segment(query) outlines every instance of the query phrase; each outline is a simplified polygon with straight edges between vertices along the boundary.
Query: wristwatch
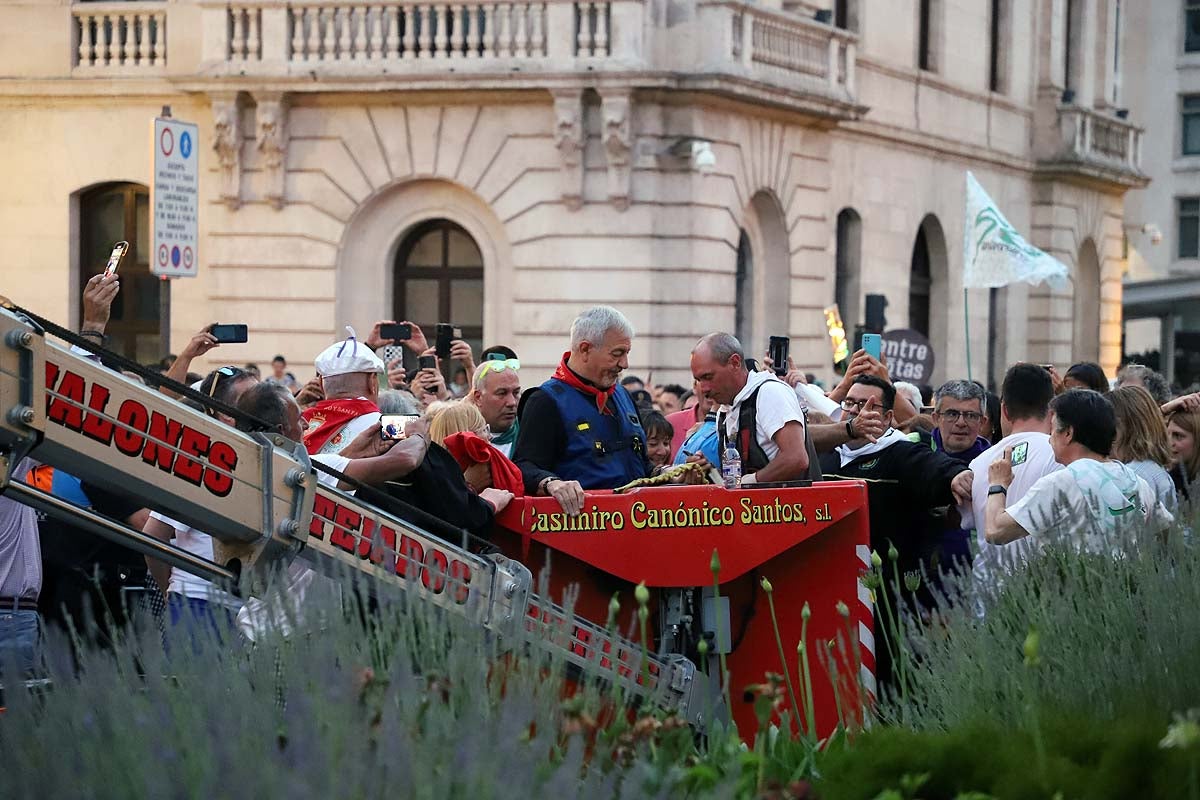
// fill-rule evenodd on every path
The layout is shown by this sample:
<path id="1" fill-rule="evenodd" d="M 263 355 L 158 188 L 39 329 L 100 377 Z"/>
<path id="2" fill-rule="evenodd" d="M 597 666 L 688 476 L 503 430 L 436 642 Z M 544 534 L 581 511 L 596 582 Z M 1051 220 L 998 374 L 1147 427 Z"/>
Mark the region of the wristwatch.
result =
<path id="1" fill-rule="evenodd" d="M 556 476 L 547 476 L 538 483 L 537 490 L 537 494 L 542 495 L 548 494 L 547 487 L 550 482 L 561 480 Z"/>
<path id="2" fill-rule="evenodd" d="M 997 484 L 989 486 L 987 496 L 996 495 L 1007 495 L 1007 487 Z"/>
<path id="3" fill-rule="evenodd" d="M 845 427 L 847 435 L 851 440 L 855 439 L 856 437 L 852 427 L 853 419 L 846 421 Z"/>

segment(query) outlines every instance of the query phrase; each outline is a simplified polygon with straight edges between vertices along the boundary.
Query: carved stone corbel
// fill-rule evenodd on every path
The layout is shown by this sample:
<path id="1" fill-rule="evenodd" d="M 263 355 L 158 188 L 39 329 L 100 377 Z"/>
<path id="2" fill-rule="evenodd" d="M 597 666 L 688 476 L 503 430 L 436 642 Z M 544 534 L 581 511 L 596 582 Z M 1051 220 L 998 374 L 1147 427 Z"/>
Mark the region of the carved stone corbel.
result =
<path id="1" fill-rule="evenodd" d="M 554 140 L 561 159 L 562 200 L 571 211 L 578 211 L 583 204 L 584 152 L 585 141 L 582 90 L 567 90 L 553 92 L 555 116 Z"/>
<path id="2" fill-rule="evenodd" d="M 274 209 L 280 209 L 286 204 L 285 191 L 286 162 L 288 139 L 287 124 L 288 96 L 282 93 L 269 93 L 255 96 L 257 104 L 256 120 L 257 136 L 256 145 L 264 178 L 264 196 Z"/>
<path id="3" fill-rule="evenodd" d="M 232 210 L 238 209 L 242 203 L 241 186 L 242 108 L 239 93 L 214 94 L 211 98 L 211 103 L 214 123 L 213 148 L 217 156 L 219 176 L 218 188 L 219 200 Z"/>
<path id="4" fill-rule="evenodd" d="M 609 202 L 619 211 L 625 211 L 630 205 L 633 139 L 632 126 L 632 104 L 631 93 L 626 90 L 610 93 L 602 91 L 603 142 L 607 158 Z"/>

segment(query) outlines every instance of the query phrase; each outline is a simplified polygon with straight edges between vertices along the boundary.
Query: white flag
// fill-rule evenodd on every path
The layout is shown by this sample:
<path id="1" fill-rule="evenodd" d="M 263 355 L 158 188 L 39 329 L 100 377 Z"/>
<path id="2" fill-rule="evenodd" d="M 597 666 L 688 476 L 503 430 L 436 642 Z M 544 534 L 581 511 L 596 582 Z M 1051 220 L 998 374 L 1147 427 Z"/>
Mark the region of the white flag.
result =
<path id="1" fill-rule="evenodd" d="M 1026 242 L 1004 216 L 969 170 L 966 174 L 966 213 L 964 221 L 964 288 L 994 288 L 1021 281 L 1031 284 L 1046 282 L 1057 288 L 1065 286 L 1070 274 L 1068 267 L 1039 249 Z"/>

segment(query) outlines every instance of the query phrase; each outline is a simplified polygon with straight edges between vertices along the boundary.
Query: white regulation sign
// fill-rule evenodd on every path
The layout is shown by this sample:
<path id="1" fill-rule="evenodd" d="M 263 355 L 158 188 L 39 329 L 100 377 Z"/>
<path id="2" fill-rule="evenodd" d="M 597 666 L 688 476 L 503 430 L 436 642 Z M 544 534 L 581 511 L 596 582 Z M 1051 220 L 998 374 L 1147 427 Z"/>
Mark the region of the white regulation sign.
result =
<path id="1" fill-rule="evenodd" d="M 153 124 L 152 238 L 151 273 L 170 278 L 196 277 L 198 265 L 198 226 L 199 188 L 198 175 L 199 145 L 197 125 L 172 119 L 156 118 Z"/>

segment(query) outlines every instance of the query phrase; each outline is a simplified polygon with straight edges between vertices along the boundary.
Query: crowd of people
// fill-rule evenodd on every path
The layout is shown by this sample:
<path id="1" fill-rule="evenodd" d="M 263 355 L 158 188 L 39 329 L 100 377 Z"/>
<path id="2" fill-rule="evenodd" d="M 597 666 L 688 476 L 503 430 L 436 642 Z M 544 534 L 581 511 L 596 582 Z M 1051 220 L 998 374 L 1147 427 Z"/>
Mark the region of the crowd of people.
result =
<path id="1" fill-rule="evenodd" d="M 193 373 L 193 364 L 222 347 L 207 326 L 158 368 L 169 377 L 240 413 L 235 417 L 185 398 L 220 422 L 247 432 L 266 431 L 303 443 L 312 460 L 336 471 L 318 473 L 319 480 L 347 488 L 370 485 L 454 527 L 486 539 L 497 515 L 518 495 L 551 496 L 568 515 L 582 511 L 587 491 L 612 489 L 666 471 L 674 482 L 726 480 L 743 489 L 800 481 L 863 480 L 868 488 L 870 547 L 891 557 L 918 607 L 947 600 L 943 578 L 968 575 L 989 586 L 1033 556 L 1049 536 L 1062 536 L 1091 552 L 1123 552 L 1139 537 L 1189 533 L 1183 519 L 1200 467 L 1200 394 L 1173 397 L 1163 377 L 1140 365 L 1125 366 L 1112 383 L 1096 363 L 1074 364 L 1062 374 L 1053 366 L 1019 363 L 1007 369 L 998 397 L 974 380 L 951 379 L 936 389 L 892 382 L 886 363 L 860 350 L 851 356 L 837 385 L 826 391 L 810 374 L 750 353 L 734 335 L 718 331 L 700 338 L 690 353 L 691 386 L 651 384 L 626 374 L 636 332 L 619 309 L 599 305 L 581 312 L 571 327 L 569 344 L 551 378 L 523 388 L 520 357 L 506 345 L 491 345 L 478 354 L 461 338 L 440 355 L 419 325 L 404 320 L 407 339 L 384 338 L 396 321 L 379 320 L 361 340 L 353 329 L 314 358 L 316 375 L 301 384 L 278 355 L 265 378 L 251 364 Z M 260 599 L 244 600 L 184 570 L 147 557 L 143 565 L 120 548 L 83 546 L 64 521 L 45 520 L 10 498 L 0 496 L 0 659 L 34 670 L 43 617 L 61 621 L 82 610 L 80 598 L 106 584 L 125 591 L 145 571 L 145 594 L 164 604 L 166 625 L 209 625 L 223 617 L 251 638 L 279 612 Z M 47 489 L 209 560 L 214 554 L 210 536 L 157 510 L 28 460 L 20 471 Z M 119 288 L 117 277 L 95 277 L 84 291 L 82 337 L 102 346 L 109 307 Z M 297 562 L 287 573 L 286 591 L 300 597 L 321 579 Z M 121 607 L 111 596 L 92 599 Z"/>

